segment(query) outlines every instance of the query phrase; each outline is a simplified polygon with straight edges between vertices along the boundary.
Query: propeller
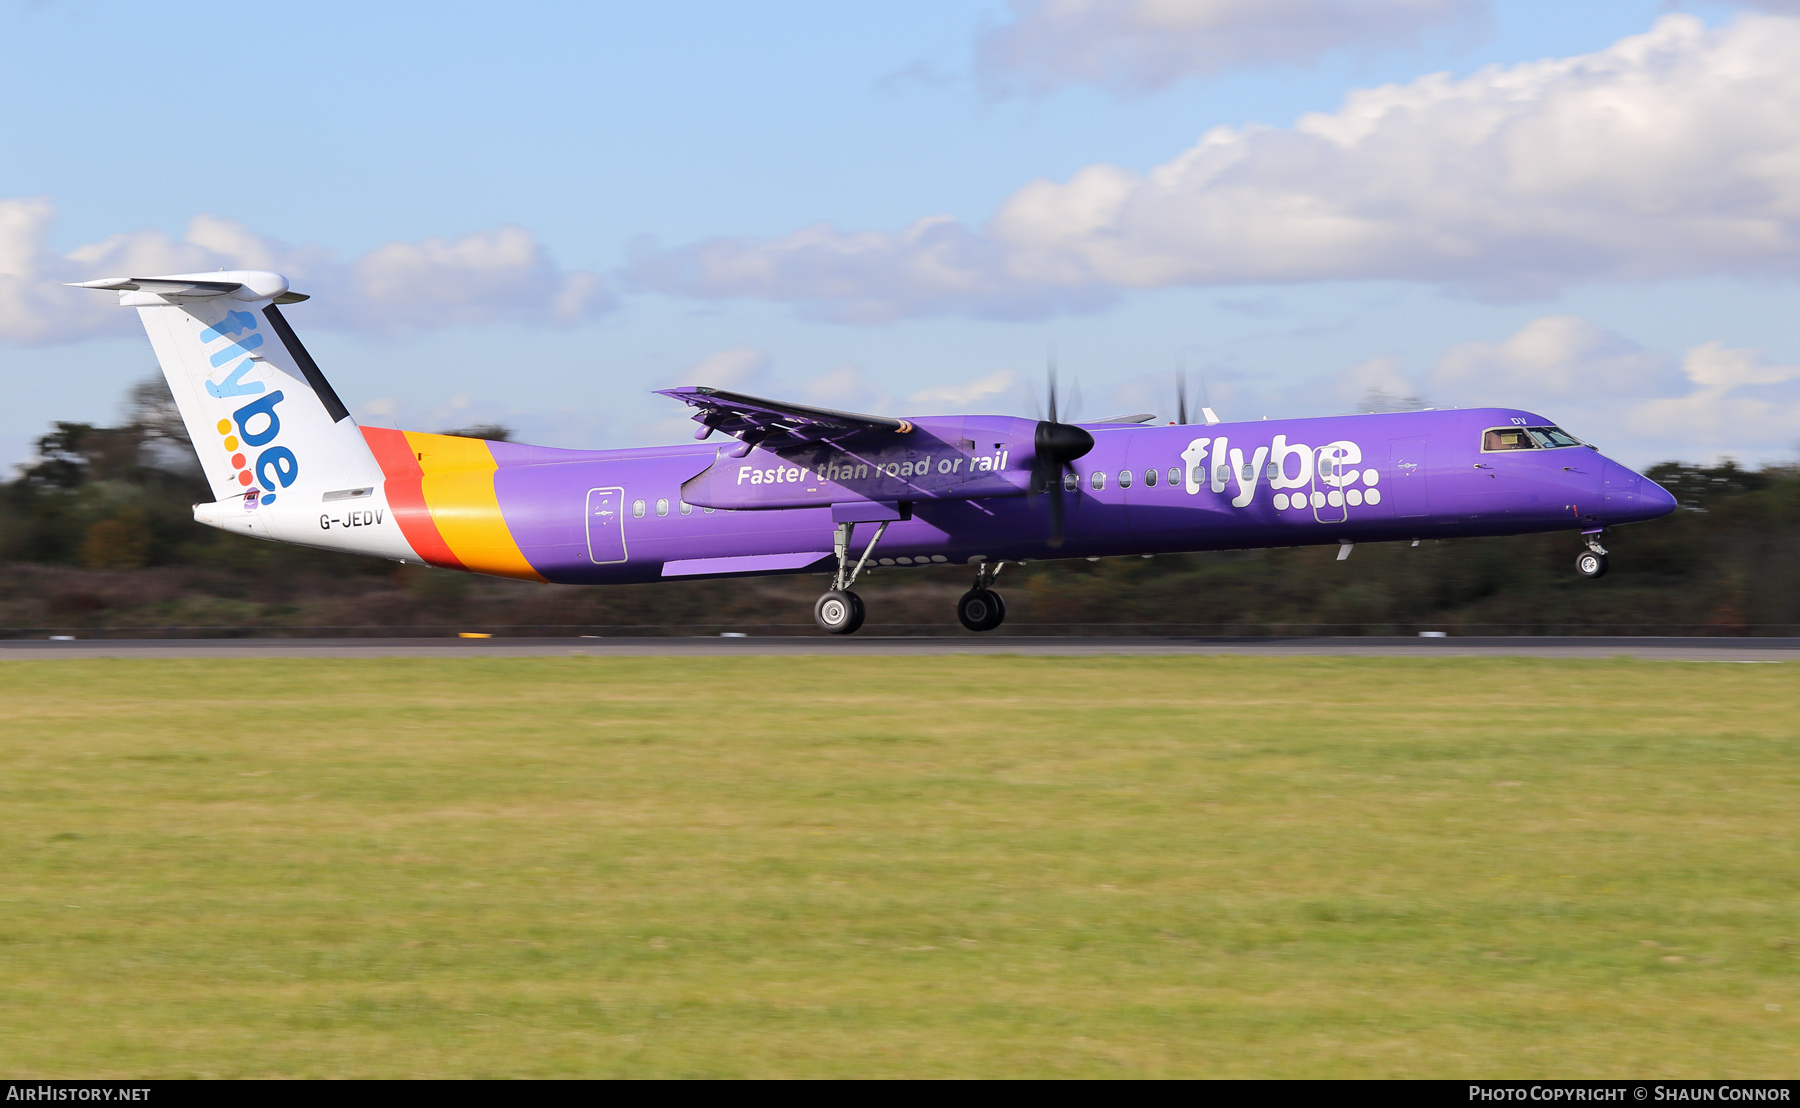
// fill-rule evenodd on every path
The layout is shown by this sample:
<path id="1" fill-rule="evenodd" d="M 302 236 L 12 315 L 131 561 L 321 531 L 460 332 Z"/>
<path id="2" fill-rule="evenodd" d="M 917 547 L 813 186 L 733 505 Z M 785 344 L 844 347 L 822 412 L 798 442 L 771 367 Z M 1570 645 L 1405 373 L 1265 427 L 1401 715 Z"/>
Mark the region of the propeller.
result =
<path id="1" fill-rule="evenodd" d="M 1189 378 L 1185 366 L 1176 373 L 1177 420 L 1173 423 L 1183 425 L 1189 424 Z M 1210 399 L 1207 393 L 1204 374 L 1201 381 L 1202 403 L 1198 408 L 1198 413 L 1205 424 L 1212 425 L 1222 421 L 1214 410 L 1204 402 Z"/>
<path id="2" fill-rule="evenodd" d="M 1059 421 L 1058 383 L 1053 361 L 1047 372 L 1047 418 L 1039 421 L 1034 434 L 1033 491 L 1042 490 L 1049 498 L 1051 532 L 1048 544 L 1053 548 L 1059 548 L 1064 541 L 1066 518 L 1065 493 L 1065 474 L 1074 472 L 1072 463 L 1088 453 L 1095 444 L 1092 435 L 1081 427 Z"/>

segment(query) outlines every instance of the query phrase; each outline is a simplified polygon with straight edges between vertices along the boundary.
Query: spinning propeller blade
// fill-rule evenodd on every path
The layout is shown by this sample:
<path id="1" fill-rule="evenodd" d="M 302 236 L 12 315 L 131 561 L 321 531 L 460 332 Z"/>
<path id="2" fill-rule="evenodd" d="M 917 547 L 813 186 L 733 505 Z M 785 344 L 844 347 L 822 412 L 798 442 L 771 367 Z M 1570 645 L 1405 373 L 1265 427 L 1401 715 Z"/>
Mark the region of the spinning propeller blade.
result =
<path id="1" fill-rule="evenodd" d="M 1039 421 L 1034 436 L 1033 489 L 1042 491 L 1049 497 L 1050 531 L 1049 545 L 1054 548 L 1061 546 L 1064 540 L 1066 519 L 1065 491 L 1065 474 L 1073 472 L 1072 463 L 1089 452 L 1094 446 L 1093 436 L 1081 427 L 1059 421 L 1060 411 L 1056 370 L 1053 359 L 1047 371 L 1047 418 Z M 1078 402 L 1078 397 L 1072 399 L 1071 408 Z"/>

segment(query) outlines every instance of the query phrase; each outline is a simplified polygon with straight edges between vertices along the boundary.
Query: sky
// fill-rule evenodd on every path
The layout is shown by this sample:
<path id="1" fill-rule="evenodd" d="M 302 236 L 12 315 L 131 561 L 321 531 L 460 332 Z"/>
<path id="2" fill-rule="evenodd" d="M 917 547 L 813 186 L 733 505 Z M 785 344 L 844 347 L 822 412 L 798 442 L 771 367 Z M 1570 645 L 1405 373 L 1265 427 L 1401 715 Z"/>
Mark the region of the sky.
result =
<path id="1" fill-rule="evenodd" d="M 1500 404 L 1535 409 L 1624 461 L 1794 462 L 1800 443 L 1800 1 L 1560 0 L 939 0 L 935 3 L 333 4 L 183 10 L 62 0 L 0 3 L 0 224 L 0 465 L 21 460 L 53 420 L 108 421 L 155 361 L 132 311 L 58 282 L 228 268 L 276 269 L 313 298 L 286 313 L 359 421 L 422 431 L 498 421 L 542 445 L 604 448 L 683 440 L 687 410 L 650 390 L 694 383 L 890 415 L 1035 411 L 1051 363 L 1086 419 L 1142 411 L 1173 418 L 1178 374 L 1226 419 L 1318 415 L 1370 407 Z"/>

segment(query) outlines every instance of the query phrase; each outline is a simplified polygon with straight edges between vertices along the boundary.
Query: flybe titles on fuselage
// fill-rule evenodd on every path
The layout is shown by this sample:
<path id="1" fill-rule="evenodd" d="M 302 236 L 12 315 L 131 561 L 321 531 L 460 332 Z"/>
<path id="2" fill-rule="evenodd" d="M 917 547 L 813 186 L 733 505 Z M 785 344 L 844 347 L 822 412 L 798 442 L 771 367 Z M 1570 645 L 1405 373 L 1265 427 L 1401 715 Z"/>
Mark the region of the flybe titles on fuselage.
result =
<path id="1" fill-rule="evenodd" d="M 725 457 L 683 486 L 683 500 L 704 507 L 747 509 L 815 506 L 854 499 L 891 500 L 965 499 L 1023 495 L 1031 490 L 1031 443 L 990 443 L 993 449 L 972 451 L 925 436 L 904 448 L 890 442 L 884 451 L 851 452 L 827 446 L 771 453 L 756 451 L 741 459 Z M 1356 441 L 1337 440 L 1315 447 L 1279 434 L 1259 444 L 1247 437 L 1238 446 L 1230 433 L 1182 440 L 1170 435 L 1166 469 L 1179 472 L 1184 493 L 1225 500 L 1232 508 L 1247 509 L 1260 502 L 1279 510 L 1343 509 L 1381 503 L 1380 471 L 1363 467 L 1364 452 Z M 1082 489 L 1097 492 L 1107 487 L 1105 446 L 1077 465 Z M 1142 468 L 1153 458 L 1135 447 L 1131 452 Z M 1118 434 L 1159 434 L 1149 429 Z"/>
<path id="2" fill-rule="evenodd" d="M 1353 507 L 1381 502 L 1379 470 L 1360 467 L 1365 458 L 1359 443 L 1340 439 L 1318 447 L 1289 442 L 1287 435 L 1276 435 L 1269 445 L 1233 447 L 1229 435 L 1195 438 L 1181 451 L 1185 491 L 1192 496 L 1205 492 L 1230 496 L 1231 507 L 1246 508 L 1255 503 L 1260 487 L 1268 487 L 1272 506 L 1279 510 Z"/>

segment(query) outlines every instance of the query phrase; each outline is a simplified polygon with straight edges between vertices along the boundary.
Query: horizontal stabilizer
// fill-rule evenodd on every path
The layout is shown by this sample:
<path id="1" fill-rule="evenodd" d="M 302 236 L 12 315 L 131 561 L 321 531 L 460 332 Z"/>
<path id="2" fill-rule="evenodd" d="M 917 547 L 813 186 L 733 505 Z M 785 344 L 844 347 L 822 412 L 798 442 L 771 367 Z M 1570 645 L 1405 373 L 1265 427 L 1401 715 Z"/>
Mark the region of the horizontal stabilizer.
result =
<path id="1" fill-rule="evenodd" d="M 213 273 L 183 274 L 148 277 L 115 277 L 68 284 L 73 287 L 125 293 L 142 292 L 172 300 L 185 299 L 205 299 L 228 295 L 238 300 L 248 301 L 271 300 L 279 304 L 292 304 L 308 299 L 307 295 L 289 291 L 286 277 L 266 271 L 219 271 Z"/>

